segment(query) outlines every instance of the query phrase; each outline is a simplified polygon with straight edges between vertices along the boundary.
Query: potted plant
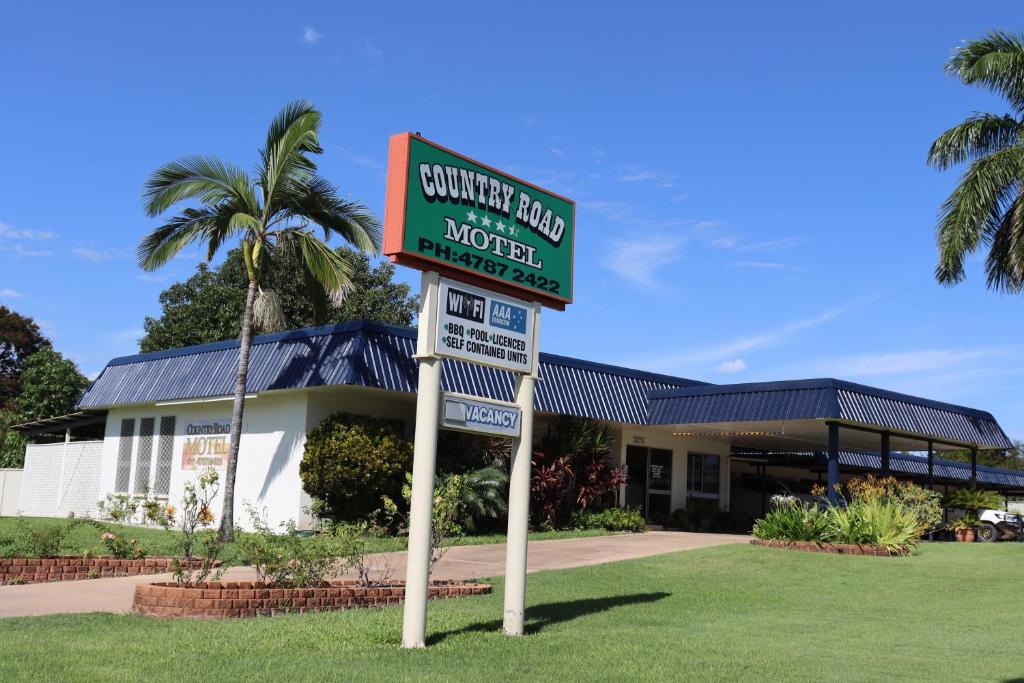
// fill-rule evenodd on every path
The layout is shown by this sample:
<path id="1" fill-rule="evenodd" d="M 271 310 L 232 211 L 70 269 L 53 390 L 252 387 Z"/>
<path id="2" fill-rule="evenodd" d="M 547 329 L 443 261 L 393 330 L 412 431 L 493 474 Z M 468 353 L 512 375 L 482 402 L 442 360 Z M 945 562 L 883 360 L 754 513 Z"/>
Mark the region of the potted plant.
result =
<path id="1" fill-rule="evenodd" d="M 954 532 L 956 542 L 962 542 L 969 543 L 975 541 L 975 530 L 979 521 L 974 515 L 967 515 L 951 522 L 947 528 Z"/>

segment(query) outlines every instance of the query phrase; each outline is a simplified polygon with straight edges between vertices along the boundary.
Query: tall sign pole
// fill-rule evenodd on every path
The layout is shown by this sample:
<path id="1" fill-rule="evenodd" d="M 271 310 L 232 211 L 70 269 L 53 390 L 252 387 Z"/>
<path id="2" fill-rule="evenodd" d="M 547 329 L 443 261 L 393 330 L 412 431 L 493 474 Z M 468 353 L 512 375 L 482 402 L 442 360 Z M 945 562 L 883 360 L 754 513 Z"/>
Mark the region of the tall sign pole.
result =
<path id="1" fill-rule="evenodd" d="M 536 368 L 533 373 L 519 375 L 516 380 L 515 391 L 515 402 L 522 412 L 520 437 L 513 439 L 509 486 L 504 606 L 504 632 L 509 635 L 522 635 L 524 631 L 526 577 L 527 571 L 527 552 L 531 479 L 532 444 L 535 384 L 538 378 Z M 534 330 L 535 349 L 539 349 L 540 307 L 535 305 L 532 313 L 535 317 Z"/>
<path id="2" fill-rule="evenodd" d="M 384 241 L 384 252 L 393 262 L 422 270 L 422 299 L 417 340 L 418 382 L 408 556 L 402 641 L 405 648 L 424 647 L 432 536 L 433 504 L 438 427 L 514 438 L 510 475 L 504 628 L 508 635 L 522 635 L 524 623 L 535 384 L 539 378 L 539 326 L 541 305 L 560 310 L 572 301 L 575 206 L 572 201 L 463 156 L 414 134 L 402 133 L 390 139 Z M 476 396 L 442 392 L 442 359 L 488 366 L 513 375 L 514 403 Z"/>
<path id="3" fill-rule="evenodd" d="M 421 295 L 421 306 L 417 339 L 418 382 L 411 496 L 402 644 L 406 648 L 421 648 L 425 646 L 426 611 L 429 587 L 429 573 L 432 548 L 432 520 L 439 408 L 441 388 L 442 359 L 433 353 L 435 329 L 431 322 L 436 319 L 439 281 L 437 272 L 424 272 L 422 276 Z"/>

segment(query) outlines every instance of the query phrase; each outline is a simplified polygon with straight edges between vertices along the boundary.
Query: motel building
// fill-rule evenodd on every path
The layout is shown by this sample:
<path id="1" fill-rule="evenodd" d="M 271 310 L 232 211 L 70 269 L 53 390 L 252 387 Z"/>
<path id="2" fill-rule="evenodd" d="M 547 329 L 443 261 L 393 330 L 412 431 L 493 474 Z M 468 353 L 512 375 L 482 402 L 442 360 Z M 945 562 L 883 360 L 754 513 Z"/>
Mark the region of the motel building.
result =
<path id="1" fill-rule="evenodd" d="M 614 460 L 628 467 L 628 484 L 620 491 L 619 504 L 641 507 L 652 522 L 698 498 L 751 517 L 761 514 L 773 492 L 807 493 L 814 483 L 829 484 L 866 473 L 887 473 L 944 491 L 973 483 L 1012 496 L 1024 495 L 1024 474 L 942 459 L 944 450 L 1007 449 L 1013 445 L 988 412 L 834 379 L 787 380 L 763 383 L 718 385 L 541 352 L 534 436 L 538 440 L 554 417 L 564 415 L 596 419 L 612 428 Z M 38 441 L 27 448 L 19 513 L 30 516 L 97 516 L 96 503 L 110 494 L 151 492 L 174 502 L 185 484 L 207 466 L 224 467 L 238 351 L 237 340 L 112 359 L 82 398 L 74 413 L 19 426 Z M 416 329 L 356 320 L 336 325 L 257 336 L 253 342 L 236 484 L 236 517 L 245 525 L 244 501 L 266 509 L 272 525 L 292 519 L 308 527 L 312 522 L 298 472 L 307 433 L 333 413 L 344 412 L 400 420 L 411 438 L 414 428 L 417 378 Z M 513 374 L 495 368 L 445 359 L 442 380 L 443 390 L 505 401 L 512 400 Z"/>

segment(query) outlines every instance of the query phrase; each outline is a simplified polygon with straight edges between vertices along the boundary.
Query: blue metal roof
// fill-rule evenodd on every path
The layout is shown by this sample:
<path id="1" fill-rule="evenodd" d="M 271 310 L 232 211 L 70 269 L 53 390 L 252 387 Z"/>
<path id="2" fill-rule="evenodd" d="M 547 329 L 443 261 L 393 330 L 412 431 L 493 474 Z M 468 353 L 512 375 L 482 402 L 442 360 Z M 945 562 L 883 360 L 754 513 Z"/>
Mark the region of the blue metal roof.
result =
<path id="1" fill-rule="evenodd" d="M 978 482 L 989 486 L 1024 490 L 1024 472 L 997 468 L 978 464 L 976 469 Z M 890 469 L 893 474 L 911 476 L 917 478 L 927 477 L 927 458 L 903 453 L 891 453 L 890 458 Z M 933 475 L 936 481 L 940 483 L 944 480 L 969 482 L 971 478 L 971 465 L 964 462 L 933 458 Z M 876 471 L 881 470 L 881 457 L 880 453 L 852 450 L 839 450 L 839 462 L 841 466 Z M 811 452 L 770 451 L 770 452 L 753 449 L 733 448 L 733 454 L 739 456 L 752 456 L 759 457 L 807 460 L 823 457 Z"/>
<path id="2" fill-rule="evenodd" d="M 255 336 L 250 356 L 248 391 L 253 392 L 346 384 L 406 392 L 416 391 L 415 329 L 362 321 L 355 321 L 336 325 Z M 233 392 L 239 343 L 233 340 L 112 359 L 78 404 L 80 409 L 184 399 L 226 396 Z M 700 385 L 696 381 L 542 353 L 535 402 L 536 410 L 634 424 L 646 423 L 647 395 L 649 391 Z M 468 363 L 444 360 L 442 382 L 445 389 L 511 401 L 514 383 L 511 373 Z"/>
<path id="3" fill-rule="evenodd" d="M 650 393 L 649 424 L 698 424 L 787 420 L 831 419 L 872 426 L 879 429 L 918 435 L 993 448 L 1009 448 L 1013 446 L 992 415 L 986 412 L 835 379 L 813 379 L 788 381 L 724 385 L 709 385 L 659 391 Z"/>

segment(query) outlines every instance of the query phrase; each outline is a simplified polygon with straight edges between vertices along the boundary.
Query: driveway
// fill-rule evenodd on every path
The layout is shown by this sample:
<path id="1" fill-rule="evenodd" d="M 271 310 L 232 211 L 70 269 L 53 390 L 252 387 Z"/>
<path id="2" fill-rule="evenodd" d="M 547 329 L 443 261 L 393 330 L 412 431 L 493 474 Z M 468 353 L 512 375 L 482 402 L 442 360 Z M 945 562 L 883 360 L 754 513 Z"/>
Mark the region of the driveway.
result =
<path id="1" fill-rule="evenodd" d="M 733 543 L 747 543 L 749 536 L 653 531 L 645 533 L 529 542 L 528 572 L 577 567 Z M 64 613 L 105 612 L 128 613 L 136 584 L 171 580 L 171 574 L 154 575 L 10 586 L 0 586 L 0 617 L 29 616 Z M 504 575 L 505 544 L 461 546 L 450 548 L 434 569 L 432 579 L 472 579 Z M 391 578 L 404 578 L 406 552 L 393 552 L 373 556 L 377 567 L 387 569 Z M 254 574 L 250 567 L 235 567 L 226 571 L 224 580 L 253 580 Z"/>

